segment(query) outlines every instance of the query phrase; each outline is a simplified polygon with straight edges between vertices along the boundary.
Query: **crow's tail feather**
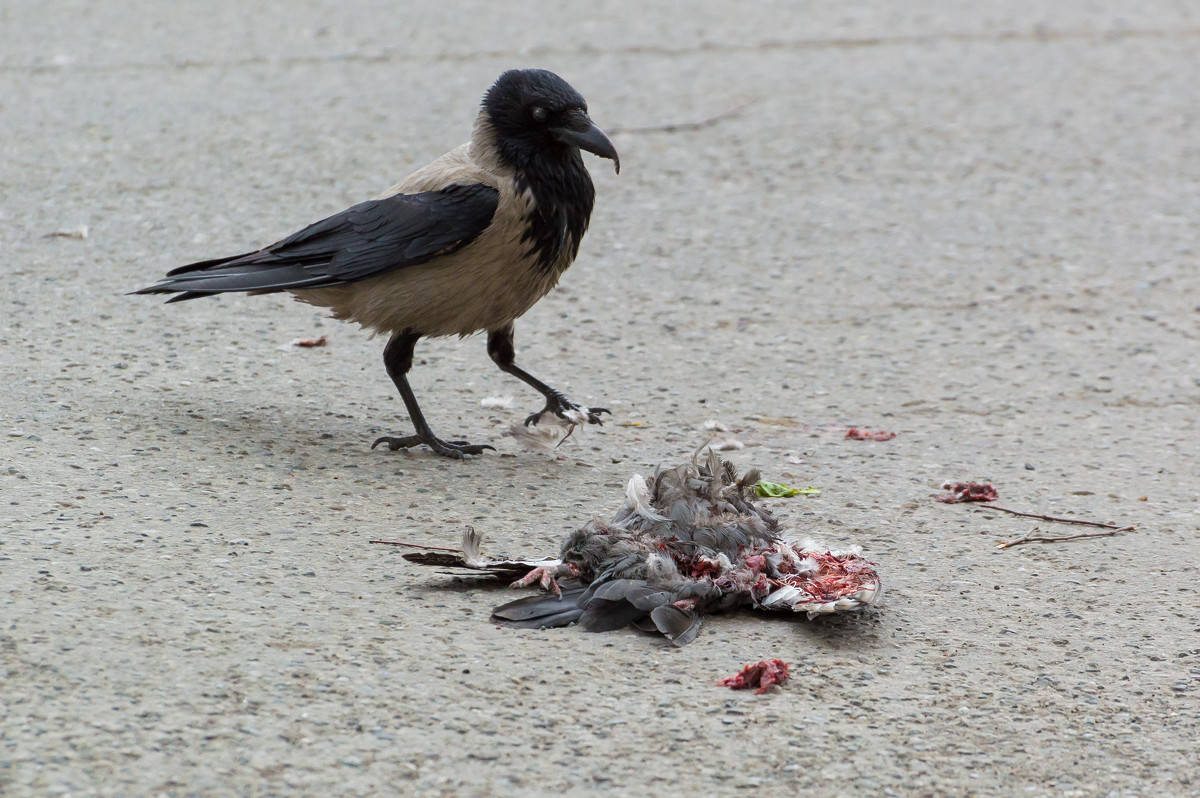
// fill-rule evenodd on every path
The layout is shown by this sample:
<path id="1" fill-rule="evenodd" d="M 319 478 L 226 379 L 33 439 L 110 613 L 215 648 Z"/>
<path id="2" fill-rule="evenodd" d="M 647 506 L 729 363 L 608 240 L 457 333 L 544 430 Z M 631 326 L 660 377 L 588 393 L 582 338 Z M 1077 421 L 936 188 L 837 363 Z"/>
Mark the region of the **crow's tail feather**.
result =
<path id="1" fill-rule="evenodd" d="M 269 293 L 289 290 L 332 286 L 342 282 L 306 268 L 312 265 L 280 260 L 262 251 L 232 257 L 198 262 L 172 270 L 157 284 L 131 292 L 135 294 L 177 294 L 167 301 L 175 302 L 228 292 Z"/>

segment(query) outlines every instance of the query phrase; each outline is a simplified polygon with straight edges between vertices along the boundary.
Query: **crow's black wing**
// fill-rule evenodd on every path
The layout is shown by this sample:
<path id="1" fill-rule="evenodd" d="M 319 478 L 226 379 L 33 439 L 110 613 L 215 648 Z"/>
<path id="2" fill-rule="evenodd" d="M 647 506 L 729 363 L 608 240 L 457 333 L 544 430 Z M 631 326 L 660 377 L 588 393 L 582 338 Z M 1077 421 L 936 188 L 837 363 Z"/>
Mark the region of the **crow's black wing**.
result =
<path id="1" fill-rule="evenodd" d="M 194 263 L 169 271 L 166 280 L 134 293 L 176 293 L 175 301 L 226 292 L 268 292 L 334 286 L 369 278 L 397 269 L 424 263 L 438 256 L 453 253 L 476 239 L 491 222 L 498 204 L 499 192 L 493 187 L 478 183 L 413 194 L 401 194 L 361 203 L 310 226 L 264 249 L 237 256 Z"/>

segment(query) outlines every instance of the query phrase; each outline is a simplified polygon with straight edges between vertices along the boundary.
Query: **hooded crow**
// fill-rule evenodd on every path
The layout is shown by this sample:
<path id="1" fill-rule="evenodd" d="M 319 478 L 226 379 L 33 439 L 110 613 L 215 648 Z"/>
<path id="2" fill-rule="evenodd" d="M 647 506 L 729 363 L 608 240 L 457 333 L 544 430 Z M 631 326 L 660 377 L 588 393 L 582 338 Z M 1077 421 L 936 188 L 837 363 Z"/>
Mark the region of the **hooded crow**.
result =
<path id="1" fill-rule="evenodd" d="M 505 71 L 485 94 L 469 141 L 403 179 L 378 197 L 353 206 L 256 252 L 194 263 L 170 271 L 161 282 L 133 293 L 174 295 L 168 303 L 231 292 L 258 294 L 286 291 L 302 302 L 331 309 L 333 316 L 391 336 L 384 350 L 385 368 L 399 391 L 416 431 L 413 435 L 379 437 L 371 447 L 384 443 L 393 450 L 424 444 L 437 453 L 455 458 L 479 454 L 492 446 L 438 439 L 426 422 L 407 379 L 417 341 L 423 337 L 488 333 L 487 350 L 497 367 L 531 386 L 546 398 L 545 408 L 525 419 L 530 425 L 546 412 L 571 421 L 600 424 L 606 409 L 581 407 L 515 364 L 513 322 L 552 289 L 576 257 L 593 208 L 595 191 L 579 150 L 613 160 L 619 174 L 619 157 L 609 138 L 589 119 L 585 99 L 559 76 L 546 70 L 530 69 Z"/>

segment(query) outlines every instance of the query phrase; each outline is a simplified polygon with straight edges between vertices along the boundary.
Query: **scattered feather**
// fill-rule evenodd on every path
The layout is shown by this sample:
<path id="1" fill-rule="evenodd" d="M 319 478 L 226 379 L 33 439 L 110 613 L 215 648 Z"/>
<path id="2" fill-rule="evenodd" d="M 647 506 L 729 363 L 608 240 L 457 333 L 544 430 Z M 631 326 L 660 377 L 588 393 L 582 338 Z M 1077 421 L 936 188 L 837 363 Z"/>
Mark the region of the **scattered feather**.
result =
<path id="1" fill-rule="evenodd" d="M 587 425 L 589 422 L 590 408 L 581 405 L 580 407 L 567 409 L 563 413 L 563 418 L 550 414 L 543 413 L 538 423 L 542 423 L 545 419 L 547 415 L 551 415 L 560 425 L 569 426 Z"/>
<path id="2" fill-rule="evenodd" d="M 511 407 L 514 401 L 514 396 L 497 396 L 487 397 L 480 400 L 481 407 L 486 408 L 497 408 L 506 409 Z"/>
<path id="3" fill-rule="evenodd" d="M 532 449 L 551 452 L 571 437 L 577 427 L 586 427 L 589 422 L 590 409 L 586 407 L 566 410 L 563 418 L 549 411 L 540 412 L 535 422 L 511 425 L 505 434 L 512 437 L 522 444 Z"/>
<path id="4" fill-rule="evenodd" d="M 59 237 L 80 240 L 87 239 L 89 235 L 89 227 L 86 225 L 81 225 L 77 227 L 69 230 L 51 232 L 44 235 L 43 238 L 48 238 Z"/>
<path id="5" fill-rule="evenodd" d="M 748 419 L 752 421 L 778 426 L 791 427 L 799 427 L 803 425 L 794 419 L 784 417 L 752 416 Z"/>
<path id="6" fill-rule="evenodd" d="M 548 452 L 553 452 L 567 437 L 569 433 L 568 429 L 555 424 L 532 424 L 514 423 L 504 432 L 522 445 L 533 450 Z"/>

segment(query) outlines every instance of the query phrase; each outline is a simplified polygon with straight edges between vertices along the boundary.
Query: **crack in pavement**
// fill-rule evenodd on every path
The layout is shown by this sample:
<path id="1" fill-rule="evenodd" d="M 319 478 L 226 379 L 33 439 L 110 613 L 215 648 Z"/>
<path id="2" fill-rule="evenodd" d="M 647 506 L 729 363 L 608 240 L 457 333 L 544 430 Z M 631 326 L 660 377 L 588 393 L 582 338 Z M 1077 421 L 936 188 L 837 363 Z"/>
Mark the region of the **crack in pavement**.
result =
<path id="1" fill-rule="evenodd" d="M 1200 38 L 1200 28 L 1160 29 L 1060 30 L 1037 26 L 1029 30 L 973 33 L 950 32 L 946 33 L 762 41 L 747 43 L 704 42 L 678 47 L 635 45 L 606 49 L 584 45 L 572 48 L 546 47 L 484 51 L 411 54 L 397 50 L 369 53 L 312 54 L 281 58 L 258 56 L 229 60 L 202 60 L 186 59 L 156 62 L 131 62 L 89 65 L 72 62 L 61 63 L 0 65 L 0 72 L 33 74 L 81 69 L 110 72 L 164 69 L 207 69 L 270 65 L 283 67 L 331 63 L 421 63 L 468 62 L 473 60 L 583 56 L 631 56 L 684 57 L 700 54 L 845 49 L 960 43 L 1000 44 L 1009 43 L 1050 43 L 1084 41 L 1100 43 L 1119 43 L 1132 40 L 1187 40 Z"/>

